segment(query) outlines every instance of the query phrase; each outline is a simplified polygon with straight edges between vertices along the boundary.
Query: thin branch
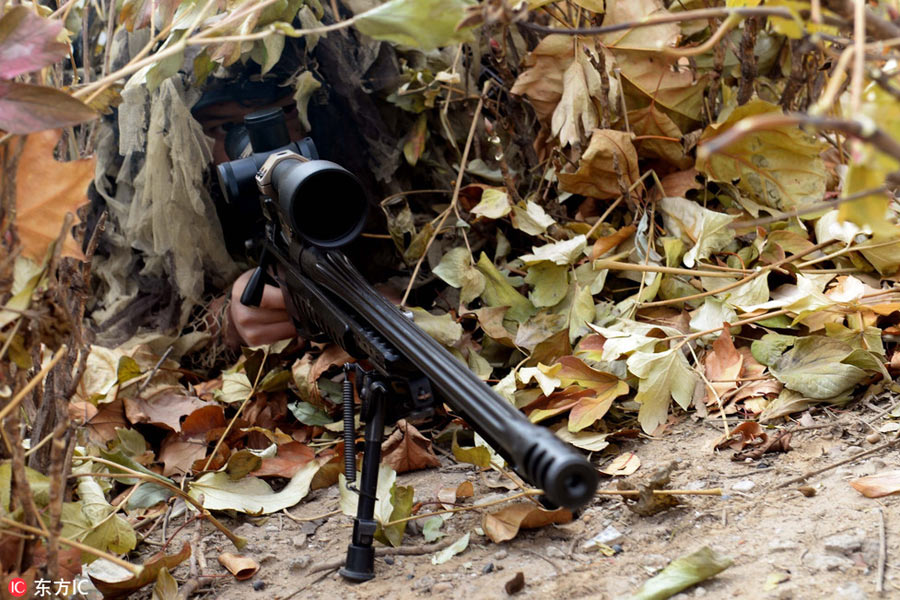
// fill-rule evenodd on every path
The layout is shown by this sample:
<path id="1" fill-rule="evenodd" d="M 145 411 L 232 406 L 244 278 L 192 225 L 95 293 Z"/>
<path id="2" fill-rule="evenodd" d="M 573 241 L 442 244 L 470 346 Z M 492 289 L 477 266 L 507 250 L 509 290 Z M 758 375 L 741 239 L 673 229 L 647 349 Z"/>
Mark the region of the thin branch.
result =
<path id="1" fill-rule="evenodd" d="M 739 7 L 729 8 L 721 7 L 686 11 L 658 16 L 630 22 L 598 27 L 564 28 L 550 27 L 527 22 L 519 22 L 518 26 L 542 33 L 572 35 L 597 35 L 673 23 L 697 20 L 707 20 L 715 18 L 725 18 L 734 15 L 745 18 L 760 16 L 770 16 L 793 20 L 793 16 L 787 8 L 767 7 Z"/>
<path id="2" fill-rule="evenodd" d="M 771 113 L 747 118 L 739 122 L 722 134 L 700 145 L 697 151 L 699 161 L 708 159 L 712 155 L 741 140 L 748 135 L 761 131 L 793 126 L 810 126 L 817 129 L 838 131 L 848 136 L 867 141 L 883 152 L 900 161 L 900 143 L 881 129 L 870 119 L 847 120 L 799 113 L 791 113 L 781 114 Z"/>
<path id="3" fill-rule="evenodd" d="M 130 477 L 146 480 L 166 488 L 192 505 L 233 543 L 239 549 L 244 547 L 248 543 L 245 539 L 238 536 L 228 529 L 221 523 L 199 502 L 187 493 L 170 483 L 160 476 L 150 475 L 129 468 L 114 462 L 95 457 L 73 457 L 73 460 L 83 460 L 92 461 L 122 471 L 122 473 L 84 473 L 72 474 L 71 477 L 86 477 L 119 478 L 126 474 Z"/>
<path id="4" fill-rule="evenodd" d="M 13 411 L 24 398 L 36 385 L 42 381 L 47 374 L 59 361 L 67 349 L 67 345 L 62 345 L 50 361 L 21 389 L 3 409 L 0 409 L 0 422 Z"/>
<path id="5" fill-rule="evenodd" d="M 128 570 L 137 576 L 142 572 L 143 567 L 131 563 L 113 555 L 71 539 L 60 536 L 58 542 L 81 551 L 107 560 Z M 0 523 L 26 531 L 35 535 L 44 536 L 45 534 L 38 528 L 26 525 L 5 517 L 0 516 Z"/>
<path id="6" fill-rule="evenodd" d="M 478 120 L 484 105 L 484 99 L 493 81 L 488 79 L 485 83 L 473 116 L 460 164 L 457 178 L 449 207 L 443 211 L 443 216 L 436 227 L 434 233 L 429 239 L 422 254 L 419 258 L 412 273 L 409 283 L 400 303 L 401 307 L 405 306 L 424 260 L 429 250 L 450 214 L 456 210 L 469 153 L 471 148 L 477 126 Z"/>

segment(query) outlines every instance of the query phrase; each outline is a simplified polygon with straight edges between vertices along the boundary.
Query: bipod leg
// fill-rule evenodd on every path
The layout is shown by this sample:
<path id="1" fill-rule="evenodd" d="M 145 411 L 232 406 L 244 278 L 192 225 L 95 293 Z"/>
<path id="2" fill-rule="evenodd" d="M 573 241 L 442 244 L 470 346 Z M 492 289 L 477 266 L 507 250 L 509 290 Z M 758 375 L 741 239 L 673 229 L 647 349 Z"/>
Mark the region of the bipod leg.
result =
<path id="1" fill-rule="evenodd" d="M 376 382 L 362 390 L 363 395 L 368 397 L 369 407 L 365 432 L 365 444 L 360 486 L 358 490 L 358 507 L 353 529 L 352 540 L 348 547 L 345 565 L 339 572 L 346 579 L 357 582 L 367 581 L 374 578 L 374 561 L 375 553 L 373 545 L 374 534 L 377 526 L 374 516 L 379 468 L 381 457 L 381 448 L 385 418 L 385 401 L 386 389 L 383 384 Z M 367 403 L 363 397 L 365 407 Z"/>

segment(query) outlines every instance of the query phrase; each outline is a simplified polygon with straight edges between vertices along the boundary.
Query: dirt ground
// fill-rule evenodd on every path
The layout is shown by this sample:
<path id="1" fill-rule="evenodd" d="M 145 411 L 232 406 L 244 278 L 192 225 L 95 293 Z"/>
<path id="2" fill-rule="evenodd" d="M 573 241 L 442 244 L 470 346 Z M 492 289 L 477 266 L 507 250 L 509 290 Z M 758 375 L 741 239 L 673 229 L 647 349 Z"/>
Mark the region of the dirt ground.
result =
<path id="1" fill-rule="evenodd" d="M 311 565 L 342 558 L 350 538 L 351 518 L 340 515 L 302 525 L 280 514 L 256 525 L 243 521 L 231 521 L 237 532 L 251 540 L 245 552 L 262 564 L 255 578 L 239 583 L 229 576 L 217 577 L 205 597 L 222 599 L 259 598 L 464 598 L 468 600 L 506 598 L 505 584 L 521 570 L 526 584 L 517 598 L 609 599 L 626 597 L 672 560 L 707 545 L 733 558 L 734 565 L 717 576 L 674 597 L 680 600 L 705 596 L 711 598 L 843 599 L 900 598 L 900 495 L 868 500 L 847 483 L 854 478 L 900 467 L 900 449 L 897 445 L 808 479 L 816 494 L 808 498 L 794 486 L 777 490 L 777 485 L 796 476 L 832 464 L 888 441 L 893 434 L 881 434 L 877 442 L 871 434 L 887 422 L 870 407 L 857 405 L 842 413 L 818 412 L 812 426 L 793 433 L 792 448 L 787 454 L 766 454 L 760 462 L 733 462 L 731 450 L 716 452 L 712 447 L 722 433 L 722 422 L 685 419 L 659 439 L 633 439 L 601 457 L 606 463 L 621 451 L 634 451 L 642 465 L 631 478 L 638 481 L 673 460 L 678 462 L 670 487 L 693 489 L 723 488 L 725 496 L 685 496 L 683 505 L 648 518 L 633 514 L 619 498 L 600 497 L 573 523 L 520 532 L 513 541 L 497 545 L 475 531 L 482 523 L 476 511 L 455 514 L 442 528 L 453 540 L 471 531 L 469 548 L 443 565 L 432 565 L 431 554 L 376 558 L 376 579 L 362 584 L 348 584 L 334 571 L 308 574 Z M 469 480 L 475 485 L 475 502 L 505 490 L 491 489 L 476 468 L 442 457 L 444 468 L 400 475 L 397 484 L 414 486 L 417 501 L 435 499 L 438 489 Z M 311 517 L 337 509 L 336 486 L 316 491 L 290 512 L 297 517 Z M 220 552 L 233 550 L 226 538 L 206 525 L 204 543 L 209 572 L 226 573 L 216 560 Z M 620 533 L 621 552 L 609 558 L 584 543 L 611 525 Z M 875 593 L 879 561 L 885 564 L 884 593 Z M 407 532 L 403 545 L 416 546 L 425 543 L 421 534 Z M 886 560 L 879 555 L 882 521 L 886 532 Z M 600 487 L 611 488 L 615 482 L 605 476 Z M 184 565 L 174 573 L 179 580 L 187 575 Z"/>

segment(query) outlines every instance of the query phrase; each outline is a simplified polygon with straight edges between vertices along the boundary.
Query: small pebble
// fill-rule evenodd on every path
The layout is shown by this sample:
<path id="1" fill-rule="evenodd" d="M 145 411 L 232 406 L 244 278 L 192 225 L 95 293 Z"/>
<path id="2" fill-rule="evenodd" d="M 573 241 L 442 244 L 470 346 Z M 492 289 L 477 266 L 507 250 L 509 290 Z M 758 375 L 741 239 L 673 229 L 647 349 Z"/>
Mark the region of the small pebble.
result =
<path id="1" fill-rule="evenodd" d="M 613 544 L 611 547 L 615 553 L 615 554 L 619 554 L 623 552 L 623 548 L 621 544 Z"/>
<path id="2" fill-rule="evenodd" d="M 763 461 L 760 461 L 756 466 L 757 469 L 761 469 L 768 468 L 770 465 L 767 463 Z"/>
<path id="3" fill-rule="evenodd" d="M 755 487 L 755 483 L 752 480 L 746 479 L 737 482 L 732 485 L 732 489 L 736 491 L 743 492 L 747 492 Z"/>
<path id="4" fill-rule="evenodd" d="M 508 551 L 504 549 L 503 549 L 494 553 L 493 558 L 498 561 L 501 560 L 505 559 L 508 555 Z"/>
<path id="5" fill-rule="evenodd" d="M 384 562 L 389 565 L 393 565 L 395 562 L 394 558 L 390 556 L 386 556 L 385 558 L 384 556 Z"/>
<path id="6" fill-rule="evenodd" d="M 261 591 L 265 589 L 266 585 L 264 581 L 260 580 L 257 580 L 253 582 L 252 586 L 255 591 Z"/>
<path id="7" fill-rule="evenodd" d="M 483 566 L 482 573 L 487 574 L 491 573 L 494 569 L 494 565 L 492 562 L 488 562 L 484 567 Z"/>
<path id="8" fill-rule="evenodd" d="M 881 436 L 878 432 L 873 432 L 866 437 L 866 441 L 870 444 L 876 444 L 881 440 Z"/>
<path id="9" fill-rule="evenodd" d="M 410 580 L 414 578 L 416 576 L 412 573 L 410 573 L 406 575 L 407 580 Z"/>

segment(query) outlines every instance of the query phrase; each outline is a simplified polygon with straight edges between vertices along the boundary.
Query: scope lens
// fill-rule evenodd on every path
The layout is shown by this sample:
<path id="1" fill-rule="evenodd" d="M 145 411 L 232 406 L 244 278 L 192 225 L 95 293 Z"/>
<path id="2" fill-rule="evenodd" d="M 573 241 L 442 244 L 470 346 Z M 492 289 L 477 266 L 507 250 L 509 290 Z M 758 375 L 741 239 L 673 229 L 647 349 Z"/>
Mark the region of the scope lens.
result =
<path id="1" fill-rule="evenodd" d="M 368 212 L 368 204 L 365 191 L 356 177 L 339 165 L 326 160 L 315 160 L 307 162 L 284 161 L 278 165 L 273 173 L 273 179 L 281 208 L 291 220 L 295 231 L 306 241 L 322 248 L 333 248 L 345 245 L 357 237 L 364 227 Z"/>

